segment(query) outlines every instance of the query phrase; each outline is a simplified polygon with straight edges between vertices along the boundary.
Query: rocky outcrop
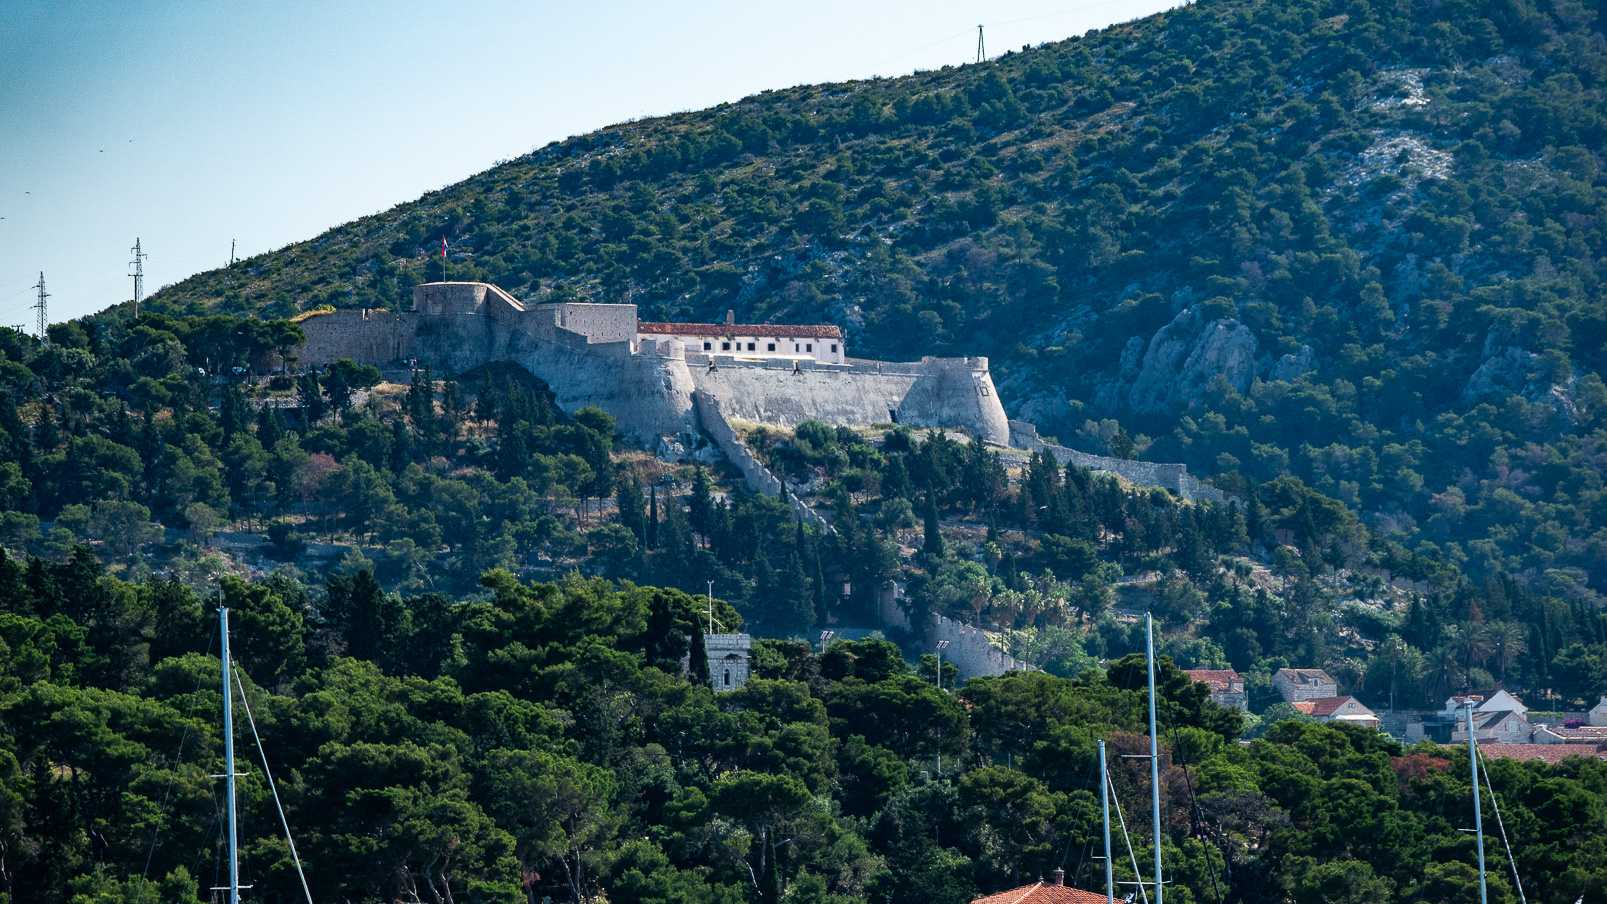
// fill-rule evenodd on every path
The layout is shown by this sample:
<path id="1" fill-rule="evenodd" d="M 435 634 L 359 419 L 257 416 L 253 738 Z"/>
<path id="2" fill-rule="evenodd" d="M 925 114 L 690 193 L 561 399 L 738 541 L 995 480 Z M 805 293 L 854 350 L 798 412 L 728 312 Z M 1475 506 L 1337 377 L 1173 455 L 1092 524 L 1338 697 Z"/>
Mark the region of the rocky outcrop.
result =
<path id="1" fill-rule="evenodd" d="M 1537 367 L 1538 357 L 1523 349 L 1509 346 L 1498 350 L 1491 349 L 1483 362 L 1470 377 L 1461 394 L 1462 402 L 1474 404 L 1480 401 L 1500 401 L 1511 395 L 1535 396 L 1530 385 Z"/>
<path id="2" fill-rule="evenodd" d="M 1136 412 L 1160 412 L 1199 401 L 1208 385 L 1219 375 L 1237 390 L 1246 392 L 1255 375 L 1255 356 L 1258 343 L 1253 333 L 1236 319 L 1220 319 L 1207 322 L 1196 306 L 1184 311 L 1154 335 L 1144 355 L 1142 366 L 1129 394 L 1129 403 Z"/>
<path id="3" fill-rule="evenodd" d="M 1277 381 L 1291 382 L 1306 374 L 1316 371 L 1315 356 L 1309 345 L 1302 345 L 1299 354 L 1285 354 L 1272 365 L 1268 375 L 1270 380 Z"/>

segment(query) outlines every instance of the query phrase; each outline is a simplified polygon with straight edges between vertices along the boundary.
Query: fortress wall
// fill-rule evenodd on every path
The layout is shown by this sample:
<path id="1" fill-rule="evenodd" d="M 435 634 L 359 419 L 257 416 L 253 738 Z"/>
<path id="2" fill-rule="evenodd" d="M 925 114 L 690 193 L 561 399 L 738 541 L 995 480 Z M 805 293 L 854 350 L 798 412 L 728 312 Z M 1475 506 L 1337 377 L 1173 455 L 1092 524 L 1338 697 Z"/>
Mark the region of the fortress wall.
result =
<path id="1" fill-rule="evenodd" d="M 905 395 L 918 378 L 914 375 L 847 372 L 834 366 L 817 366 L 805 361 L 772 360 L 739 362 L 728 356 L 716 356 L 712 370 L 705 364 L 690 365 L 694 383 L 700 391 L 719 401 L 726 416 L 770 425 L 791 427 L 812 418 L 834 424 L 862 427 L 891 422 Z"/>
<path id="2" fill-rule="evenodd" d="M 485 307 L 486 295 L 491 286 L 481 283 L 429 283 L 414 287 L 414 311 L 429 315 L 482 313 Z"/>
<path id="3" fill-rule="evenodd" d="M 307 340 L 299 353 L 299 363 L 304 366 L 325 366 L 341 358 L 347 358 L 359 363 L 387 364 L 411 355 L 417 319 L 416 315 L 364 309 L 360 310 L 344 310 L 314 315 L 301 322 Z"/>
<path id="4" fill-rule="evenodd" d="M 830 532 L 830 522 L 812 508 L 786 491 L 783 481 L 767 469 L 738 435 L 721 410 L 721 402 L 702 392 L 694 392 L 693 401 L 700 424 L 730 461 L 742 472 L 748 485 L 757 492 L 771 496 L 783 496 L 793 510 L 795 517 L 820 530 Z"/>
<path id="5" fill-rule="evenodd" d="M 860 427 L 896 422 L 918 427 L 945 428 L 963 427 L 987 441 L 1006 446 L 1009 436 L 1007 422 L 989 376 L 985 358 L 955 359 L 926 358 L 916 364 L 857 361 L 846 367 L 787 360 L 738 360 L 732 356 L 693 356 L 688 363 L 697 389 L 719 400 L 727 416 L 790 428 L 812 417 L 830 424 Z"/>
<path id="6" fill-rule="evenodd" d="M 1084 453 L 1062 446 L 1047 443 L 1038 437 L 1035 425 L 1020 421 L 1009 421 L 1011 446 L 1034 451 L 1048 451 L 1060 465 L 1073 464 L 1092 470 L 1113 473 L 1137 485 L 1162 487 L 1189 501 L 1226 502 L 1226 496 L 1220 489 L 1203 483 L 1187 473 L 1186 465 L 1178 463 L 1157 463 L 1136 461 Z"/>
<path id="7" fill-rule="evenodd" d="M 940 428 L 966 426 L 971 434 L 995 445 L 1008 446 L 1010 437 L 1008 421 L 990 376 L 987 357 L 951 358 L 923 358 L 919 365 L 922 375 L 911 388 L 899 409 L 899 422 L 915 426 Z"/>
<path id="8" fill-rule="evenodd" d="M 302 324 L 308 335 L 302 362 L 319 366 L 345 356 L 361 363 L 384 364 L 403 357 L 418 357 L 441 373 L 461 373 L 495 360 L 518 364 L 550 385 L 560 409 L 570 412 L 592 404 L 616 417 L 621 433 L 649 447 L 658 436 L 697 432 L 691 397 L 695 388 L 683 357 L 663 354 L 632 355 L 631 342 L 589 343 L 584 335 L 548 325 L 545 335 L 524 328 L 540 325 L 526 312 L 503 305 L 493 296 L 490 304 L 481 304 L 482 313 L 377 315 L 364 320 L 360 311 L 343 311 L 310 318 Z M 450 286 L 439 298 L 421 298 L 421 303 L 461 311 L 478 297 L 473 287 Z"/>
<path id="9" fill-rule="evenodd" d="M 539 313 L 542 321 L 546 322 L 550 316 L 551 322 L 557 326 L 586 336 L 594 343 L 633 341 L 637 334 L 637 309 L 636 305 L 613 304 L 560 303 L 539 305 L 532 310 Z"/>
<path id="10" fill-rule="evenodd" d="M 994 646 L 987 634 L 978 629 L 934 613 L 927 633 L 930 644 L 945 639 L 950 643 L 944 651 L 944 661 L 953 663 L 964 677 L 1000 675 L 1012 670 L 1030 670 L 1034 668 Z"/>

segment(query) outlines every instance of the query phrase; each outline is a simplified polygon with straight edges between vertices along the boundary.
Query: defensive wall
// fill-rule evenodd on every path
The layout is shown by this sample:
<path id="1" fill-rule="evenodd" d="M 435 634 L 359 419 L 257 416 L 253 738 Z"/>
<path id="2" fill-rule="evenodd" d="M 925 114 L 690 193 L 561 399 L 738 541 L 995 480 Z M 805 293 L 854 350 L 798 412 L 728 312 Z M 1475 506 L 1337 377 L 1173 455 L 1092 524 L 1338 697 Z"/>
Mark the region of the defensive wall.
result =
<path id="1" fill-rule="evenodd" d="M 784 497 L 797 518 L 822 531 L 831 531 L 830 522 L 800 499 L 786 491 L 783 481 L 768 469 L 742 440 L 723 413 L 720 401 L 700 391 L 694 393 L 694 403 L 700 424 L 730 462 L 738 468 L 751 488 L 763 495 Z"/>
<path id="2" fill-rule="evenodd" d="M 938 642 L 946 641 L 947 645 L 943 651 L 943 660 L 956 666 L 963 677 L 992 676 L 1001 675 L 1010 671 L 1033 670 L 1034 666 L 1016 659 L 1010 654 L 995 646 L 987 633 L 977 628 L 932 612 L 929 617 L 924 637 L 926 647 L 935 651 Z M 909 629 L 912 625 L 897 601 L 898 594 L 888 593 L 880 597 L 882 623 L 888 626 Z"/>
<path id="3" fill-rule="evenodd" d="M 1061 466 L 1073 464 L 1092 470 L 1113 473 L 1137 485 L 1163 487 L 1181 498 L 1191 501 L 1226 502 L 1226 496 L 1220 489 L 1203 483 L 1187 473 L 1186 465 L 1178 463 L 1153 463 L 1093 455 L 1046 442 L 1039 437 L 1035 426 L 1025 422 L 1013 420 L 1008 422 L 1011 448 L 1050 452 Z"/>

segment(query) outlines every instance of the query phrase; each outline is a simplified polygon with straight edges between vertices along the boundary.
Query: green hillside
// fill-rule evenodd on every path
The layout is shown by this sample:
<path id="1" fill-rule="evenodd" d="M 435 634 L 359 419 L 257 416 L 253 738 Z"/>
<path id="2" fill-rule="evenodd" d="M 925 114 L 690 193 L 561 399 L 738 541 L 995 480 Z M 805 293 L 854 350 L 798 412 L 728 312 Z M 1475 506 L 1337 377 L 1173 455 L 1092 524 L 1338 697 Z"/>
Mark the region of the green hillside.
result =
<path id="1" fill-rule="evenodd" d="M 1184 461 L 1230 490 L 1292 474 L 1481 577 L 1504 571 L 1557 594 L 1583 594 L 1607 581 L 1598 423 L 1607 407 L 1598 266 L 1603 257 L 1603 52 L 1597 3 L 1211 2 L 984 63 L 903 77 L 769 92 L 705 111 L 625 124 L 549 146 L 452 187 L 279 251 L 189 279 L 152 299 L 160 310 L 287 313 L 314 305 L 405 305 L 411 284 L 435 276 L 441 236 L 452 246 L 451 277 L 490 280 L 525 298 L 584 297 L 641 304 L 646 318 L 712 320 L 734 307 L 744 319 L 837 322 L 858 355 L 989 354 L 1009 410 L 1087 452 L 1105 452 L 1118 421 L 1146 459 Z"/>

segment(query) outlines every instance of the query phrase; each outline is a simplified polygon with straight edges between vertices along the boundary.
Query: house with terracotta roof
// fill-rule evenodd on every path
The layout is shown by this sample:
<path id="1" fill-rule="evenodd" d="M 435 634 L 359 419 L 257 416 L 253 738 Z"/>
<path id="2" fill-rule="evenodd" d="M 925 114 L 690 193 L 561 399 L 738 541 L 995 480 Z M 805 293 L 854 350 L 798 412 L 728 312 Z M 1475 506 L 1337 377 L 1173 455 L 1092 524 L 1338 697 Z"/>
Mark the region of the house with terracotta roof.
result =
<path id="1" fill-rule="evenodd" d="M 970 904 L 1104 904 L 1107 900 L 1107 895 L 1064 885 L 1064 870 L 1056 868 L 1052 881 L 1046 882 L 1041 879 L 1035 883 L 975 899 Z"/>
<path id="2" fill-rule="evenodd" d="M 1337 696 L 1337 683 L 1322 669 L 1303 669 L 1285 668 L 1278 671 L 1273 678 L 1273 685 L 1285 702 L 1292 704 L 1304 701 Z"/>
<path id="3" fill-rule="evenodd" d="M 1607 745 L 1607 726 L 1594 726 L 1586 725 L 1571 727 L 1564 725 L 1555 725 L 1542 724 L 1534 726 L 1531 743 L 1546 745 L 1561 745 L 1574 744 Z"/>
<path id="4" fill-rule="evenodd" d="M 1319 722 L 1343 722 L 1377 729 L 1379 722 L 1376 714 L 1353 697 L 1346 695 L 1342 696 L 1325 697 L 1295 702 L 1290 705 Z"/>
<path id="5" fill-rule="evenodd" d="M 1485 757 L 1501 759 L 1539 760 L 1551 765 L 1555 765 L 1570 757 L 1579 756 L 1588 758 L 1607 759 L 1607 752 L 1592 744 L 1567 743 L 1563 744 L 1496 744 L 1479 745 L 1479 750 Z"/>
<path id="6" fill-rule="evenodd" d="M 1192 680 L 1207 684 L 1211 690 L 1211 699 L 1222 706 L 1248 711 L 1248 697 L 1242 677 L 1235 670 L 1193 669 L 1184 671 Z"/>
<path id="7" fill-rule="evenodd" d="M 666 323 L 637 321 L 637 342 L 646 339 L 676 342 L 688 358 L 725 356 L 743 359 L 807 359 L 826 364 L 843 364 L 848 356 L 840 328 L 830 325 L 736 324 L 733 312 L 727 312 L 726 323 Z"/>

